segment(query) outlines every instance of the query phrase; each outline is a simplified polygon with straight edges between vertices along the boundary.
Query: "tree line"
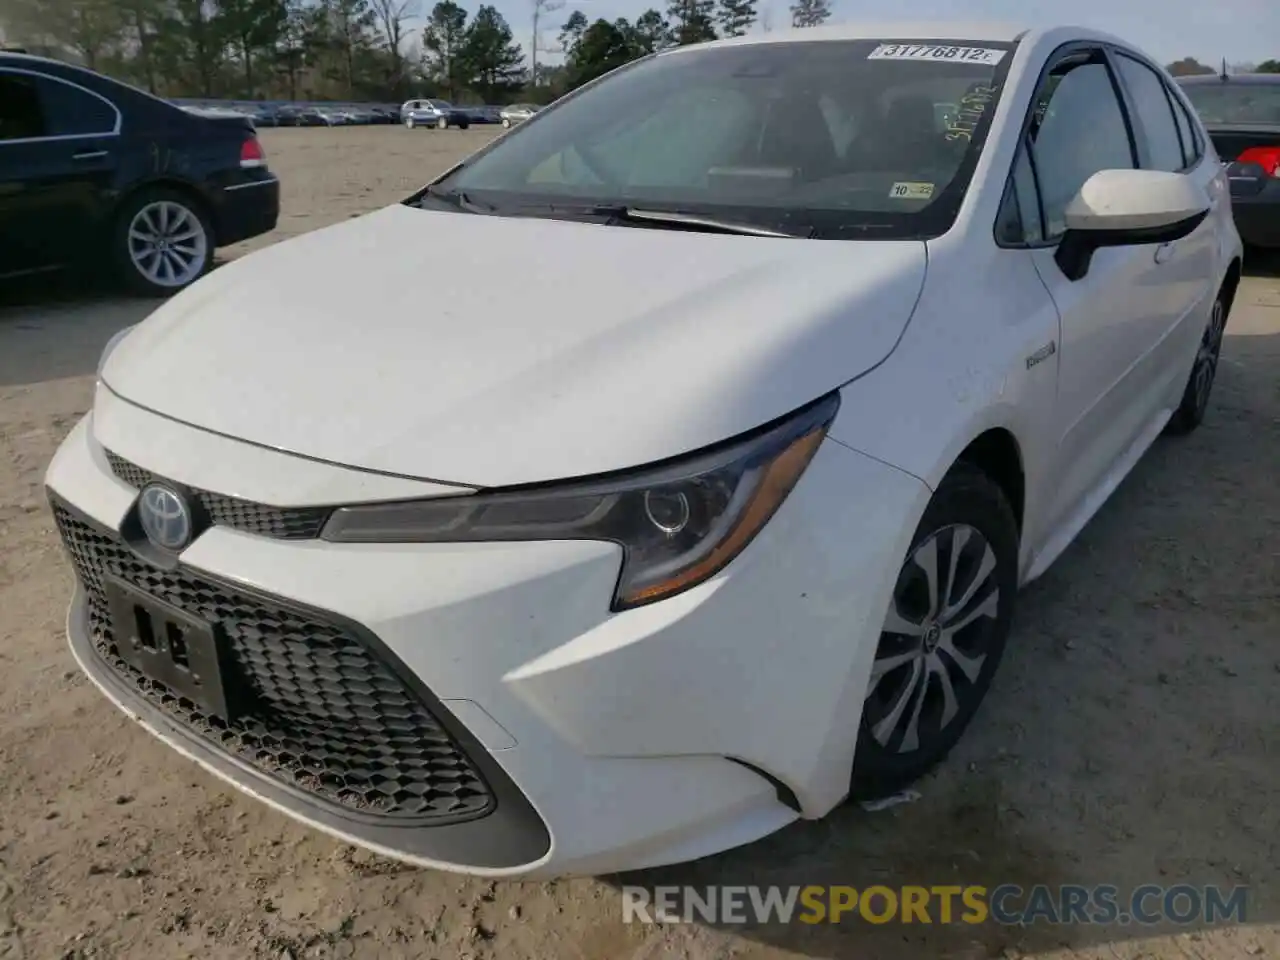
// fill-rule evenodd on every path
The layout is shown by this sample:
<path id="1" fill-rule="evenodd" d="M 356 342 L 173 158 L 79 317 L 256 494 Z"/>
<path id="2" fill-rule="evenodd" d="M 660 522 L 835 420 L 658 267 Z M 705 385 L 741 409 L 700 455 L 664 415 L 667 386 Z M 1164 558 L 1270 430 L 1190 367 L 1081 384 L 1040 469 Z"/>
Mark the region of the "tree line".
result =
<path id="1" fill-rule="evenodd" d="M 1204 64 L 1193 57 L 1185 57 L 1166 65 L 1166 68 L 1172 76 L 1189 76 L 1218 74 L 1225 68 L 1230 74 L 1245 73 L 1280 73 L 1280 60 L 1270 59 L 1258 64 L 1242 63 L 1215 67 Z"/>
<path id="2" fill-rule="evenodd" d="M 760 20 L 756 0 L 670 0 L 664 9 L 649 9 L 634 19 L 591 20 L 576 10 L 560 28 L 558 53 L 564 53 L 563 64 L 530 68 L 530 58 L 497 8 L 483 3 L 472 13 L 453 0 L 439 0 L 419 28 L 417 0 L 6 0 L 0 8 L 0 26 L 7 40 L 39 53 L 72 60 L 140 86 L 160 96 L 223 99 L 364 100 L 393 102 L 415 96 L 439 96 L 462 102 L 548 101 L 622 64 L 665 47 L 745 34 Z M 794 27 L 818 26 L 831 16 L 830 0 L 793 0 L 789 9 Z M 547 8 L 546 0 L 531 0 L 538 10 Z"/>

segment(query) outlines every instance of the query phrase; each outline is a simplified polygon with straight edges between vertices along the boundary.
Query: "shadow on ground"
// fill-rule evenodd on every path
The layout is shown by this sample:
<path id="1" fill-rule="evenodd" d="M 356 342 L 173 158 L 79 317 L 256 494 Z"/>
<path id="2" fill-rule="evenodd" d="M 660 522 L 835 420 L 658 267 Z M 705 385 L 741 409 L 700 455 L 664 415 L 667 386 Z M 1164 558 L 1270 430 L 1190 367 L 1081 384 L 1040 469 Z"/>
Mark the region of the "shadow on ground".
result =
<path id="1" fill-rule="evenodd" d="M 40 283 L 29 282 L 0 289 L 0 389 L 93 374 L 106 341 L 119 329 L 141 321 L 160 304 L 161 300 L 127 298 L 105 292 L 98 287 L 70 276 L 60 276 L 55 280 L 46 280 Z"/>

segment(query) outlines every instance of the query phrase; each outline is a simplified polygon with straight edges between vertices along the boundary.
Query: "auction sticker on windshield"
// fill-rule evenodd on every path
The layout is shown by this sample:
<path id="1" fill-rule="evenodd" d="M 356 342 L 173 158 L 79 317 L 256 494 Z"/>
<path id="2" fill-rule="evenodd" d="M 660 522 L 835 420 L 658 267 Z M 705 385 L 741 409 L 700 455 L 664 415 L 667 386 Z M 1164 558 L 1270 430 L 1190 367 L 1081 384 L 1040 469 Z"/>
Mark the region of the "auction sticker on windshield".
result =
<path id="1" fill-rule="evenodd" d="M 896 199 L 928 199 L 932 197 L 934 192 L 934 184 L 930 182 L 897 182 L 892 185 L 889 196 Z"/>
<path id="2" fill-rule="evenodd" d="M 974 47 L 900 44 L 881 44 L 868 55 L 868 59 L 876 60 L 943 61 L 966 63 L 985 66 L 994 66 L 1000 63 L 1007 51 L 998 49 Z"/>

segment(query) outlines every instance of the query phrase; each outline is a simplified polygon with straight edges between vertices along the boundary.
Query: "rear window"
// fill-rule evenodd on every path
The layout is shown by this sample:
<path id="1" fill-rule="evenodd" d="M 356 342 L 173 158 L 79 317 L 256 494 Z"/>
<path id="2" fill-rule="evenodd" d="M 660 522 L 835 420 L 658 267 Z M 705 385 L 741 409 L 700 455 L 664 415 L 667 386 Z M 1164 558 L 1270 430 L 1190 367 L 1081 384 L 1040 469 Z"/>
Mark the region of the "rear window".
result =
<path id="1" fill-rule="evenodd" d="M 1182 89 L 1196 109 L 1204 123 L 1221 125 L 1250 124 L 1280 125 L 1280 83 L 1235 83 L 1228 81 L 1215 84 L 1183 84 Z"/>
<path id="2" fill-rule="evenodd" d="M 814 236 L 885 238 L 934 236 L 946 231 L 954 219 L 998 103 L 1015 44 L 988 41 L 886 40 L 802 41 L 681 49 L 636 62 L 543 111 L 539 122 L 512 132 L 438 185 L 495 203 L 584 202 L 643 206 L 811 231 Z"/>

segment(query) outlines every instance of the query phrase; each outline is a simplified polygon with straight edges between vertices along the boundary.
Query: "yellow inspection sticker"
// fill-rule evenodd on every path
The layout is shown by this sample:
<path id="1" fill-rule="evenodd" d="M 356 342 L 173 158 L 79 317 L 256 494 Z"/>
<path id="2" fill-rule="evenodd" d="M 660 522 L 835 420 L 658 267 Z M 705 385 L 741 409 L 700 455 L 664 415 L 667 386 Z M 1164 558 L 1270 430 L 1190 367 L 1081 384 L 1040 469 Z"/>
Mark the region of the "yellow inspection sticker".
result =
<path id="1" fill-rule="evenodd" d="M 935 186 L 932 182 L 896 182 L 892 186 L 889 194 L 890 198 L 916 200 L 931 198 L 934 192 Z"/>

